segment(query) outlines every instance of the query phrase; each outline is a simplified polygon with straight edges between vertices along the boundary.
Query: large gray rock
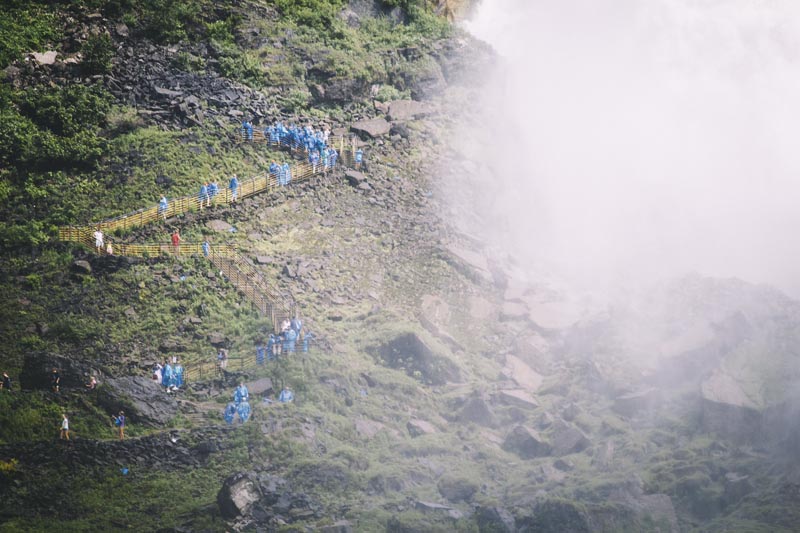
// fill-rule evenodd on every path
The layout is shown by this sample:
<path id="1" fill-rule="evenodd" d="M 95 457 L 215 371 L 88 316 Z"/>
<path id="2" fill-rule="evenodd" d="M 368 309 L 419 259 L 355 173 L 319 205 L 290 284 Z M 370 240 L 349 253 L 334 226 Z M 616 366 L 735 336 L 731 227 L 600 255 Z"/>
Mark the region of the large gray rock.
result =
<path id="1" fill-rule="evenodd" d="M 738 380 L 722 371 L 717 371 L 701 385 L 701 389 L 703 413 L 702 418 L 702 424 L 706 431 L 715 432 L 726 437 L 742 441 L 750 441 L 761 438 L 760 432 L 762 421 L 762 414 L 757 405 L 745 392 Z"/>
<path id="2" fill-rule="evenodd" d="M 661 398 L 660 390 L 653 388 L 648 389 L 634 392 L 619 396 L 614 401 L 613 410 L 624 416 L 630 417 L 640 412 L 646 412 L 654 409 L 659 405 Z"/>
<path id="3" fill-rule="evenodd" d="M 483 426 L 492 427 L 497 426 L 497 420 L 494 414 L 491 410 L 486 402 L 481 397 L 472 397 L 467 399 L 457 415 L 457 419 L 462 422 L 473 422 Z"/>
<path id="4" fill-rule="evenodd" d="M 139 376 L 125 376 L 104 380 L 98 390 L 98 402 L 102 405 L 112 414 L 122 410 L 129 416 L 132 422 L 159 425 L 167 425 L 178 413 L 178 403 L 172 396 L 166 394 L 161 386 L 149 377 Z"/>
<path id="5" fill-rule="evenodd" d="M 590 441 L 586 435 L 578 428 L 558 418 L 553 424 L 552 428 L 551 441 L 554 454 L 560 456 L 581 452 L 590 445 Z"/>
<path id="6" fill-rule="evenodd" d="M 381 345 L 369 347 L 368 350 L 380 363 L 395 369 L 403 369 L 408 375 L 432 385 L 442 385 L 448 382 L 459 382 L 461 378 L 461 372 L 459 366 L 443 351 L 437 349 L 434 343 L 430 343 L 415 332 L 400 333 L 399 335 Z"/>
<path id="7" fill-rule="evenodd" d="M 435 433 L 436 431 L 435 427 L 430 423 L 426 421 L 418 419 L 411 419 L 407 424 L 407 429 L 411 437 L 416 437 L 428 434 Z"/>
<path id="8" fill-rule="evenodd" d="M 433 110 L 430 104 L 409 100 L 396 100 L 388 103 L 388 119 L 391 121 L 406 121 L 424 117 L 430 115 Z"/>
<path id="9" fill-rule="evenodd" d="M 217 219 L 215 219 L 207 222 L 206 224 L 211 230 L 225 233 L 230 232 L 233 226 L 225 221 Z"/>
<path id="10" fill-rule="evenodd" d="M 20 386 L 24 389 L 50 389 L 52 370 L 57 369 L 60 376 L 60 390 L 82 387 L 88 382 L 91 375 L 97 373 L 90 365 L 82 361 L 60 355 L 43 352 L 33 352 L 26 356 L 19 377 Z M 98 374 L 98 380 L 103 380 Z"/>
<path id="11" fill-rule="evenodd" d="M 345 176 L 348 182 L 352 186 L 357 187 L 363 183 L 367 182 L 367 177 L 362 173 L 358 171 L 352 170 L 346 170 Z"/>
<path id="12" fill-rule="evenodd" d="M 262 396 L 270 394 L 274 392 L 273 384 L 270 378 L 265 377 L 257 380 L 245 383 L 246 386 L 250 395 L 257 396 Z"/>
<path id="13" fill-rule="evenodd" d="M 539 406 L 538 402 L 526 391 L 519 389 L 510 389 L 508 390 L 502 390 L 497 393 L 496 398 L 499 402 L 506 405 L 518 407 L 524 409 L 532 409 Z"/>
<path id="14" fill-rule="evenodd" d="M 466 502 L 470 501 L 479 488 L 476 484 L 466 479 L 447 475 L 441 478 L 437 483 L 437 487 L 441 495 L 449 501 L 455 503 L 464 501 Z"/>
<path id="15" fill-rule="evenodd" d="M 514 518 L 509 511 L 501 507 L 491 506 L 493 507 L 486 507 L 480 506 L 475 511 L 475 517 L 479 529 L 479 533 L 516 533 L 516 527 Z"/>
<path id="16" fill-rule="evenodd" d="M 55 63 L 58 54 L 57 51 L 46 51 L 48 52 L 41 53 L 33 52 L 32 55 L 33 59 L 38 63 L 42 65 L 51 65 Z"/>
<path id="17" fill-rule="evenodd" d="M 592 532 L 590 516 L 581 505 L 570 501 L 560 500 L 546 500 L 535 505 L 531 517 L 521 520 L 519 524 L 519 531 L 527 533 L 541 532 L 588 533 Z"/>
<path id="18" fill-rule="evenodd" d="M 225 481 L 217 496 L 217 500 L 222 516 L 228 519 L 233 519 L 248 513 L 252 505 L 260 499 L 257 483 L 248 475 L 239 473 L 229 477 Z"/>
<path id="19" fill-rule="evenodd" d="M 77 273 L 86 275 L 91 274 L 92 268 L 89 262 L 85 260 L 75 260 L 72 265 L 72 270 Z"/>
<path id="20" fill-rule="evenodd" d="M 382 117 L 373 119 L 359 121 L 352 124 L 350 129 L 355 133 L 372 138 L 377 138 L 388 134 L 391 129 L 391 124 Z"/>
<path id="21" fill-rule="evenodd" d="M 549 456 L 552 452 L 552 448 L 535 430 L 519 425 L 513 428 L 504 441 L 502 447 L 507 451 L 514 453 L 524 459 L 530 459 L 538 457 Z"/>

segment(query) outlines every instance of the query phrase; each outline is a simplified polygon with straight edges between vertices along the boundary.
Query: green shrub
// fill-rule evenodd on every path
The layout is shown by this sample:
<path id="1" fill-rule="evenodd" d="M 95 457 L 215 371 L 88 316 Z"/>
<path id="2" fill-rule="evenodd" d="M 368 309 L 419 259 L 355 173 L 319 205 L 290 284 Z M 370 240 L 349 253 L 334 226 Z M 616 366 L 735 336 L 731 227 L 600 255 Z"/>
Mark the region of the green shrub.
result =
<path id="1" fill-rule="evenodd" d="M 273 0 L 274 5 L 278 8 L 282 15 L 295 22 L 301 25 L 306 26 L 325 31 L 332 27 L 334 19 L 338 13 L 344 6 L 343 0 Z"/>
<path id="2" fill-rule="evenodd" d="M 108 73 L 111 69 L 111 61 L 115 51 L 113 43 L 110 37 L 107 33 L 103 33 L 96 35 L 91 35 L 84 44 L 82 48 L 83 58 L 82 67 L 84 71 L 90 74 L 103 74 Z"/>
<path id="3" fill-rule="evenodd" d="M 241 52 L 234 48 L 230 48 L 219 58 L 220 72 L 222 75 L 227 77 L 257 88 L 264 86 L 264 73 L 259 61 L 250 55 Z"/>
<path id="4" fill-rule="evenodd" d="M 13 61 L 21 58 L 23 53 L 33 51 L 44 51 L 48 44 L 58 41 L 61 37 L 61 31 L 57 16 L 52 10 L 45 7 L 29 7 L 23 8 L 4 5 L 0 13 L 0 69 L 4 68 Z"/>

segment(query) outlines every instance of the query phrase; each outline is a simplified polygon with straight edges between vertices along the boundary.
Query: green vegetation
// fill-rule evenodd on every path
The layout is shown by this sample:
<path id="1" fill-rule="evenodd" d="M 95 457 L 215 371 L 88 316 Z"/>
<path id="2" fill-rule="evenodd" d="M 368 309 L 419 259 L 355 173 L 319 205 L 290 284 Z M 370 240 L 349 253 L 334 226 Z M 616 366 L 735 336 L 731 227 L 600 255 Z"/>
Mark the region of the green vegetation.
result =
<path id="1" fill-rule="evenodd" d="M 21 58 L 24 52 L 43 52 L 58 41 L 61 37 L 61 26 L 58 15 L 44 5 L 39 5 L 33 2 L 9 2 L 4 4 L 3 11 L 0 15 L 0 69 L 4 68 L 14 61 Z"/>

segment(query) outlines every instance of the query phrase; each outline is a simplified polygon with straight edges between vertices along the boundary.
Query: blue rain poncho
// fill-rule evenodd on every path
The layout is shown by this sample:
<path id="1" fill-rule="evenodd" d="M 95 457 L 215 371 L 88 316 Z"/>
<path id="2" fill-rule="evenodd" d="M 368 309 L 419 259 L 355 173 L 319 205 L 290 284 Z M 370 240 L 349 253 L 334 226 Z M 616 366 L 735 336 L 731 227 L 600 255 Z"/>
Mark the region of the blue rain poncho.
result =
<path id="1" fill-rule="evenodd" d="M 173 370 L 171 365 L 168 362 L 164 367 L 162 371 L 162 386 L 168 387 L 172 384 L 173 376 Z"/>
<path id="2" fill-rule="evenodd" d="M 282 171 L 283 181 L 282 185 L 288 185 L 291 180 L 292 176 L 291 175 L 291 171 L 290 167 L 288 163 L 284 163 L 282 167 Z"/>
<path id="3" fill-rule="evenodd" d="M 225 420 L 228 424 L 232 424 L 234 420 L 237 411 L 236 407 L 233 403 L 229 403 L 224 410 L 223 415 Z"/>
<path id="4" fill-rule="evenodd" d="M 250 404 L 246 401 L 244 401 L 238 405 L 236 409 L 241 423 L 245 423 L 249 418 L 251 414 L 251 409 Z"/>
<path id="5" fill-rule="evenodd" d="M 295 352 L 295 348 L 296 342 L 298 336 L 296 331 L 290 328 L 285 333 L 284 350 L 288 352 Z"/>
<path id="6" fill-rule="evenodd" d="M 308 352 L 310 343 L 314 340 L 314 336 L 312 332 L 306 332 L 304 336 L 303 337 L 303 352 Z"/>
<path id="7" fill-rule="evenodd" d="M 242 402 L 248 401 L 249 395 L 247 387 L 243 384 L 236 388 L 234 395 L 234 401 L 238 406 Z"/>
<path id="8" fill-rule="evenodd" d="M 275 346 L 277 342 L 276 338 L 274 334 L 270 334 L 267 343 L 266 352 L 267 356 L 267 360 L 271 361 L 275 359 L 274 350 L 275 352 Z"/>
<path id="9" fill-rule="evenodd" d="M 281 392 L 279 396 L 278 401 L 282 403 L 288 403 L 292 402 L 294 398 L 293 393 L 291 390 L 285 388 Z"/>
<path id="10" fill-rule="evenodd" d="M 265 356 L 265 349 L 263 345 L 259 343 L 256 347 L 256 361 L 257 365 L 262 365 L 264 364 Z"/>
<path id="11" fill-rule="evenodd" d="M 173 371 L 174 377 L 174 385 L 177 387 L 182 387 L 184 384 L 184 378 L 183 380 L 184 373 L 184 369 L 181 364 L 176 364 Z"/>

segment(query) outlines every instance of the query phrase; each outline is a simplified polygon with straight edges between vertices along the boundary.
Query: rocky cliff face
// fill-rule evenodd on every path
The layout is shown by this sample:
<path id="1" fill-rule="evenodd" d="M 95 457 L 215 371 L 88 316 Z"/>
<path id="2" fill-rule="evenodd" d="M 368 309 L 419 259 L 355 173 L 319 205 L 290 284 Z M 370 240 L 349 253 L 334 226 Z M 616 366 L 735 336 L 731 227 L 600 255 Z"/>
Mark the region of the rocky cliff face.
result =
<path id="1" fill-rule="evenodd" d="M 149 186 L 146 153 L 166 145 L 186 147 L 179 157 L 210 156 L 192 169 L 193 179 L 263 166 L 286 154 L 233 143 L 242 116 L 262 126 L 274 120 L 319 121 L 355 135 L 367 164 L 264 196 L 170 221 L 195 238 L 234 244 L 262 273 L 296 296 L 307 327 L 320 338 L 319 348 L 240 374 L 234 364 L 223 379 L 201 375 L 174 398 L 148 380 L 151 363 L 178 354 L 189 369 L 225 345 L 236 355 L 248 355 L 269 326 L 200 258 L 131 260 L 84 257 L 85 252 L 61 247 L 62 258 L 18 252 L 2 266 L 15 283 L 6 294 L 25 338 L 12 341 L 25 394 L 4 405 L 27 416 L 5 418 L 0 458 L 0 516 L 18 528 L 46 529 L 52 516 L 77 528 L 206 530 L 299 528 L 322 531 L 564 531 L 791 530 L 800 520 L 797 405 L 798 304 L 773 290 L 736 281 L 686 277 L 608 302 L 580 294 L 538 265 L 531 265 L 465 230 L 451 200 L 461 193 L 437 171 L 445 164 L 451 173 L 480 172 L 482 150 L 454 154 L 446 140 L 457 134 L 453 110 L 470 104 L 492 51 L 462 35 L 407 38 L 420 27 L 382 2 L 351 2 L 338 13 L 342 35 L 320 35 L 288 21 L 280 11 L 252 2 L 224 3 L 224 15 L 236 14 L 227 44 L 195 38 L 168 45 L 151 42 L 112 14 L 80 12 L 67 34 L 77 41 L 86 33 L 107 31 L 115 47 L 110 73 L 90 77 L 81 71 L 75 50 L 63 47 L 52 61 L 16 63 L 6 76 L 18 88 L 99 81 L 117 103 L 135 110 L 128 126 L 148 140 L 126 148 L 126 169 L 111 152 L 95 171 L 110 192 L 94 191 L 98 200 L 114 206 L 120 174 L 139 192 Z M 220 414 L 239 380 L 250 383 L 254 415 L 244 427 L 222 427 Z M 57 424 L 61 410 L 70 411 L 78 435 L 71 444 L 48 442 L 53 432 L 32 433 L 25 428 Z M 260 59 L 259 84 L 231 74 L 232 47 Z M 123 408 L 132 415 L 131 441 L 115 442 L 106 415 Z M 67 395 L 50 394 L 44 373 L 52 364 L 62 368 Z M 153 225 L 119 237 L 133 242 L 164 240 L 165 228 Z M 287 383 L 295 389 L 295 404 L 278 406 L 261 401 Z M 166 178 L 158 186 L 190 195 L 198 183 Z M 101 375 L 98 394 L 82 393 L 82 383 L 90 372 Z M 353 73 L 346 52 L 376 63 Z M 132 132 L 109 128 L 109 142 Z M 441 2 L 441 10 L 455 10 L 459 2 Z"/>

